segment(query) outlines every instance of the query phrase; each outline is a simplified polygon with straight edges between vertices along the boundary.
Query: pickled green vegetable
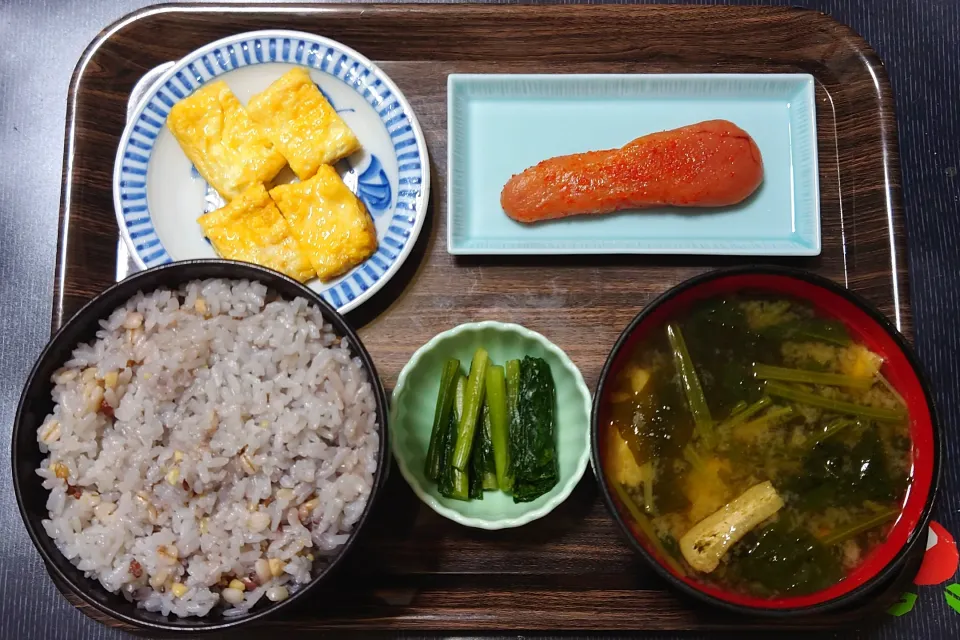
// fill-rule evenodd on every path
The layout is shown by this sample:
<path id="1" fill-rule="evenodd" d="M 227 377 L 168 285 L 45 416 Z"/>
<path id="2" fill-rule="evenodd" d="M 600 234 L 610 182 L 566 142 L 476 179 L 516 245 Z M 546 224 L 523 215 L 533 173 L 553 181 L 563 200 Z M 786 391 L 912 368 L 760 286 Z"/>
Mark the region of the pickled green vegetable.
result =
<path id="1" fill-rule="evenodd" d="M 452 359 L 446 363 L 442 372 L 430 441 L 425 463 L 424 473 L 429 480 L 436 482 L 440 476 L 441 466 L 440 462 L 442 445 L 450 420 L 450 415 L 453 405 L 457 382 L 460 374 L 460 360 Z"/>
<path id="2" fill-rule="evenodd" d="M 456 444 L 452 461 L 452 465 L 460 471 L 467 471 L 474 438 L 483 403 L 486 383 L 486 372 L 489 362 L 488 354 L 483 348 L 479 348 L 475 351 L 471 364 L 470 371 L 465 390 L 463 411 L 458 426 Z"/>

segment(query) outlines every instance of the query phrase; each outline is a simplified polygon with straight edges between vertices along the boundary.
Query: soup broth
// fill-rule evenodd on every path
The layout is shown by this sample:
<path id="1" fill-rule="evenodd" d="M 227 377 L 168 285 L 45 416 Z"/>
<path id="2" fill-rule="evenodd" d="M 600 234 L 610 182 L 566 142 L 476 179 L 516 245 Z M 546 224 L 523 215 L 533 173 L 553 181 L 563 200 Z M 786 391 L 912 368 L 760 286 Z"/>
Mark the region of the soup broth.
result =
<path id="1" fill-rule="evenodd" d="M 788 298 L 744 294 L 711 298 L 649 331 L 634 347 L 606 389 L 609 421 L 603 441 L 603 464 L 608 483 L 631 514 L 635 524 L 676 570 L 726 589 L 764 598 L 810 594 L 839 582 L 882 541 L 899 514 L 911 477 L 911 446 L 908 417 L 903 400 L 882 375 L 882 358 L 852 338 L 842 323 L 821 315 L 805 304 Z"/>

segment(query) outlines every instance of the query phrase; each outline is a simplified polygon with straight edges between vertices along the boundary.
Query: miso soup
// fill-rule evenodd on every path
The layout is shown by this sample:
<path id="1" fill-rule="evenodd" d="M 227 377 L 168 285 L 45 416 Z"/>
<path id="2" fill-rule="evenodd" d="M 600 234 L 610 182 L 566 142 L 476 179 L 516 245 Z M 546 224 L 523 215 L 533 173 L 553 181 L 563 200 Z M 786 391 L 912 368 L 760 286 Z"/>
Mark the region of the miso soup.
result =
<path id="1" fill-rule="evenodd" d="M 907 411 L 902 399 L 882 374 L 882 358 L 851 338 L 844 325 L 795 300 L 764 295 L 737 294 L 709 299 L 647 331 L 608 384 L 605 399 L 611 417 L 602 438 L 605 477 L 640 529 L 673 566 L 689 576 L 729 590 L 760 597 L 796 596 L 818 591 L 843 580 L 884 538 L 899 514 L 911 479 L 911 444 Z"/>

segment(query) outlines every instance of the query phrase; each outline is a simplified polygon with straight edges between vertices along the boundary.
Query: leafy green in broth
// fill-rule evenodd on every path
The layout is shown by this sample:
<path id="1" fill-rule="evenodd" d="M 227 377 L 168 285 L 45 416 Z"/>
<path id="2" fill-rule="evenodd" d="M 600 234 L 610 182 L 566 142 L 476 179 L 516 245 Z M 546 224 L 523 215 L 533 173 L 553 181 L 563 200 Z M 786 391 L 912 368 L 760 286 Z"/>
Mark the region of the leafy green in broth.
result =
<path id="1" fill-rule="evenodd" d="M 610 410 L 603 462 L 607 479 L 623 489 L 616 494 L 635 503 L 629 511 L 646 519 L 643 529 L 655 531 L 660 547 L 688 574 L 726 589 L 765 598 L 809 594 L 842 581 L 884 537 L 900 511 L 910 479 L 909 417 L 901 399 L 880 374 L 882 359 L 852 338 L 842 323 L 820 315 L 804 303 L 784 297 L 742 294 L 710 298 L 647 333 L 615 376 L 605 398 Z M 770 481 L 783 503 L 781 508 L 728 548 L 714 571 L 698 571 L 688 563 L 677 544 L 687 532 L 755 485 Z"/>

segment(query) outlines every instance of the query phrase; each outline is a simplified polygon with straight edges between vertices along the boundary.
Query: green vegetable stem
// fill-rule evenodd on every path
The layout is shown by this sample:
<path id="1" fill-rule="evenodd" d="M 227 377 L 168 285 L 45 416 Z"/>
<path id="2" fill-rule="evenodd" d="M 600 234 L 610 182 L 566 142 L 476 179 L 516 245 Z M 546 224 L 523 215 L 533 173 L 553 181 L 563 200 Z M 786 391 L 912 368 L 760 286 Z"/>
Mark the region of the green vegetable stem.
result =
<path id="1" fill-rule="evenodd" d="M 827 546 L 832 546 L 853 538 L 860 534 L 875 528 L 895 518 L 900 512 L 900 508 L 889 507 L 858 521 L 838 527 L 829 533 L 820 538 L 821 543 Z"/>
<path id="2" fill-rule="evenodd" d="M 489 423 L 489 412 L 485 403 L 481 411 L 481 421 L 477 432 L 474 438 L 469 464 L 470 468 L 468 475 L 468 488 L 469 499 L 474 500 L 482 500 L 484 489 L 483 485 L 484 479 L 484 433 Z"/>
<path id="3" fill-rule="evenodd" d="M 701 473 L 706 471 L 706 467 L 702 458 L 695 450 L 691 444 L 687 444 L 684 448 L 683 453 L 683 458 L 690 464 L 692 468 Z"/>
<path id="4" fill-rule="evenodd" d="M 869 389 L 873 384 L 873 379 L 869 377 L 860 377 L 830 373 L 825 373 L 801 369 L 795 369 L 759 364 L 754 364 L 754 375 L 760 380 L 776 380 L 788 382 L 846 387 L 858 389 Z"/>
<path id="5" fill-rule="evenodd" d="M 441 472 L 438 481 L 438 491 L 445 497 L 463 500 L 469 500 L 469 487 L 467 473 L 457 469 L 451 464 L 457 440 L 457 430 L 463 411 L 467 379 L 463 374 L 458 374 L 455 396 L 441 456 L 440 464 Z"/>
<path id="6" fill-rule="evenodd" d="M 749 405 L 745 408 L 738 412 L 734 413 L 724 421 L 717 427 L 717 431 L 726 431 L 745 422 L 772 403 L 772 401 L 769 396 L 764 396 L 759 400 Z"/>
<path id="7" fill-rule="evenodd" d="M 634 522 L 650 543 L 656 550 L 661 558 L 678 574 L 683 576 L 688 574 L 672 554 L 668 552 L 657 535 L 652 524 L 645 514 L 641 512 L 637 504 L 629 495 L 624 487 L 618 483 L 612 483 L 611 485 L 620 501 L 630 514 Z"/>
<path id="8" fill-rule="evenodd" d="M 792 406 L 784 406 L 782 407 L 774 407 L 759 417 L 743 424 L 745 429 L 759 429 L 766 428 L 782 419 L 790 416 L 793 412 Z"/>
<path id="9" fill-rule="evenodd" d="M 464 396 L 464 405 L 457 431 L 457 438 L 453 458 L 451 462 L 452 466 L 461 471 L 467 472 L 477 424 L 484 398 L 486 379 L 486 372 L 489 362 L 488 353 L 481 347 L 476 350 L 471 365 Z"/>
<path id="10" fill-rule="evenodd" d="M 441 469 L 441 456 L 442 444 L 449 426 L 457 384 L 460 374 L 460 362 L 456 358 L 447 361 L 442 371 L 430 441 L 424 467 L 424 472 L 427 478 L 434 482 L 439 480 Z"/>
<path id="11" fill-rule="evenodd" d="M 492 413 L 488 404 L 484 403 L 480 433 L 475 438 L 474 450 L 471 460 L 471 486 L 474 482 L 474 475 L 477 479 L 476 482 L 481 486 L 481 490 L 494 490 L 498 488 L 492 440 L 492 428 L 491 423 Z"/>
<path id="12" fill-rule="evenodd" d="M 871 407 L 838 400 L 794 388 L 779 382 L 770 381 L 766 385 L 766 390 L 768 394 L 795 402 L 840 413 L 864 417 L 886 422 L 900 422 L 906 417 L 903 412 L 875 407 Z"/>
<path id="13" fill-rule="evenodd" d="M 807 437 L 802 446 L 803 448 L 810 449 L 848 427 L 858 423 L 857 419 L 847 418 L 837 418 L 830 422 L 822 432 L 813 434 Z"/>
<path id="14" fill-rule="evenodd" d="M 506 433 L 507 439 L 506 454 L 507 462 L 502 481 L 498 476 L 501 491 L 512 493 L 515 480 L 515 470 L 514 455 L 512 451 L 513 443 L 512 435 L 519 429 L 518 402 L 520 375 L 520 359 L 508 360 L 505 365 L 507 412 L 507 426 Z"/>
<path id="15" fill-rule="evenodd" d="M 712 419 L 701 384 L 697 376 L 695 366 L 689 354 L 685 340 L 679 326 L 671 322 L 667 327 L 667 334 L 673 353 L 676 369 L 680 376 L 689 407 L 692 414 L 697 432 L 701 440 L 709 441 L 711 435 Z"/>
<path id="16" fill-rule="evenodd" d="M 494 488 L 498 487 L 506 492 L 508 486 L 512 488 L 512 478 L 507 478 L 510 465 L 508 407 L 505 374 L 504 368 L 497 365 L 488 367 L 486 379 L 486 405 L 489 409 L 490 434 L 496 473 L 496 482 Z"/>

